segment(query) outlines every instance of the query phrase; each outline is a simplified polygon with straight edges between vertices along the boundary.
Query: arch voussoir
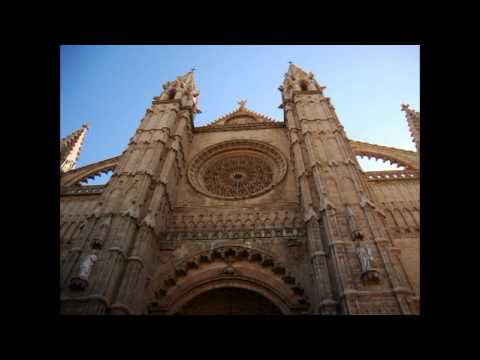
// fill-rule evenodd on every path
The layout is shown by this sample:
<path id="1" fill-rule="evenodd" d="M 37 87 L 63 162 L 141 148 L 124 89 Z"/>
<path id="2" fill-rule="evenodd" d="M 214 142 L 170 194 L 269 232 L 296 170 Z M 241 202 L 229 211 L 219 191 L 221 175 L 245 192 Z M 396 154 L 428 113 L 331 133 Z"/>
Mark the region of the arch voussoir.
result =
<path id="1" fill-rule="evenodd" d="M 309 304 L 302 286 L 291 271 L 271 254 L 263 250 L 237 245 L 224 245 L 187 256 L 176 263 L 173 270 L 165 274 L 159 274 L 159 281 L 155 292 L 155 298 L 150 305 L 150 313 L 164 313 L 173 314 L 196 295 L 213 289 L 217 287 L 236 287 L 251 290 L 265 297 L 280 308 L 284 314 L 296 313 L 307 310 Z"/>

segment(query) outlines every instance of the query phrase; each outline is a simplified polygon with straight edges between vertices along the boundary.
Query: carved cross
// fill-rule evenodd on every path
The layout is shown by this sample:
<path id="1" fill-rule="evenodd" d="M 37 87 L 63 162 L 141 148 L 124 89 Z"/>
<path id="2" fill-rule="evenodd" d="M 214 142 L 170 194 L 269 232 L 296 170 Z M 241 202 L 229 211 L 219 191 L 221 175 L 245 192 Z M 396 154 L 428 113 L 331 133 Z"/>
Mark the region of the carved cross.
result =
<path id="1" fill-rule="evenodd" d="M 238 102 L 239 104 L 240 105 L 239 110 L 243 110 L 245 107 L 246 100 L 241 100 Z"/>

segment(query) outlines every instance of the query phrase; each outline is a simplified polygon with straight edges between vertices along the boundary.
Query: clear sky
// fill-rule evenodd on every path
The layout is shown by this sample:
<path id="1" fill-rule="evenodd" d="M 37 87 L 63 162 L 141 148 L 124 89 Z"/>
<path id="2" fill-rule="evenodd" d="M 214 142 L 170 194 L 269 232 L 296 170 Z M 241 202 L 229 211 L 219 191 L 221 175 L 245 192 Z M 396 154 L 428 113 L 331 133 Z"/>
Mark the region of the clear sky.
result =
<path id="1" fill-rule="evenodd" d="M 409 103 L 415 110 L 420 111 L 419 104 L 420 82 L 419 45 L 392 46 L 365 45 L 343 46 L 201 46 L 139 46 L 103 46 L 70 45 L 61 47 L 60 89 L 61 121 L 59 135 L 63 138 L 87 121 L 91 123 L 78 163 L 77 167 L 118 155 L 124 150 L 154 96 L 160 95 L 164 81 L 171 81 L 195 67 L 196 84 L 200 91 L 199 105 L 202 113 L 197 115 L 194 122 L 198 126 L 206 124 L 238 107 L 238 100 L 247 99 L 246 107 L 283 122 L 283 111 L 277 107 L 281 102 L 281 95 L 278 89 L 288 68 L 288 60 L 293 62 L 307 72 L 313 72 L 319 83 L 327 87 L 325 95 L 330 97 L 349 138 L 367 142 L 415 151 L 404 114 L 400 109 L 401 102 Z M 361 165 L 366 170 L 386 169 L 383 165 L 361 160 Z"/>

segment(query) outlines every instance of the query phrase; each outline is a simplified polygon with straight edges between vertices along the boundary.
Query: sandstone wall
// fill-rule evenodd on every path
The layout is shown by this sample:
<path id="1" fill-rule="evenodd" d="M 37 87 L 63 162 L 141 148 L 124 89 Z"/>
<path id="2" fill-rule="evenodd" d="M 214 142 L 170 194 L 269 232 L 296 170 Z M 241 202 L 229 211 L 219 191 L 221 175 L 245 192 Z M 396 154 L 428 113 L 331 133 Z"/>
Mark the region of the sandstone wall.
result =
<path id="1" fill-rule="evenodd" d="M 60 199 L 60 237 L 62 248 L 69 244 L 78 231 L 78 229 L 84 221 L 85 217 L 93 213 L 99 198 L 99 195 L 83 195 L 81 196 L 62 196 Z"/>
<path id="2" fill-rule="evenodd" d="M 256 197 L 238 200 L 228 200 L 212 198 L 197 191 L 185 176 L 179 182 L 174 210 L 168 222 L 169 233 L 164 236 L 166 243 L 174 249 L 171 259 L 179 259 L 186 255 L 207 249 L 214 244 L 229 243 L 238 243 L 262 248 L 273 253 L 307 286 L 311 280 L 306 251 L 304 224 L 298 213 L 298 193 L 290 157 L 288 136 L 285 128 L 242 130 L 199 133 L 194 135 L 187 159 L 187 167 L 191 163 L 194 157 L 208 147 L 226 141 L 237 140 L 251 140 L 264 142 L 275 147 L 287 160 L 288 168 L 284 179 L 270 191 Z M 165 261 L 165 271 L 172 266 L 173 261 Z"/>
<path id="3" fill-rule="evenodd" d="M 420 193 L 420 184 L 418 179 L 405 179 L 399 180 L 373 181 L 369 182 L 379 203 L 386 216 L 385 220 L 388 231 L 392 237 L 395 246 L 401 250 L 401 258 L 410 281 L 419 296 L 420 288 Z"/>

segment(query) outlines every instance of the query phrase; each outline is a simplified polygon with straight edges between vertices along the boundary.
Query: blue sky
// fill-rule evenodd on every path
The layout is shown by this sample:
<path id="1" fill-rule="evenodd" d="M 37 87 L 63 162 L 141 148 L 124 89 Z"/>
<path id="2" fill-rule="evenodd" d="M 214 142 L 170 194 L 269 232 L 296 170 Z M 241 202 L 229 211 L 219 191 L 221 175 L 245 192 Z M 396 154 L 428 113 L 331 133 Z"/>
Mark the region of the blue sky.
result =
<path id="1" fill-rule="evenodd" d="M 91 124 L 77 167 L 118 155 L 123 151 L 153 98 L 161 93 L 163 83 L 196 68 L 196 82 L 200 92 L 200 107 L 203 112 L 195 117 L 195 125 L 199 126 L 210 122 L 236 108 L 238 100 L 246 99 L 248 108 L 271 117 L 279 121 L 283 121 L 283 112 L 277 106 L 282 102 L 279 89 L 290 60 L 307 72 L 312 71 L 321 85 L 326 86 L 325 95 L 330 97 L 348 136 L 352 139 L 415 151 L 404 115 L 400 110 L 401 103 L 406 102 L 419 112 L 420 77 L 419 72 L 419 45 L 395 46 L 364 45 L 344 46 L 203 46 L 138 46 L 104 46 L 69 45 L 61 47 L 60 89 L 61 121 L 59 135 L 63 138 L 89 120 Z M 371 161 L 360 161 L 365 170 L 381 169 L 386 167 Z"/>

